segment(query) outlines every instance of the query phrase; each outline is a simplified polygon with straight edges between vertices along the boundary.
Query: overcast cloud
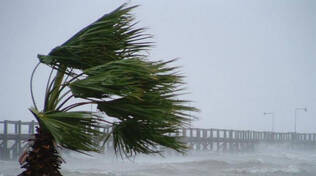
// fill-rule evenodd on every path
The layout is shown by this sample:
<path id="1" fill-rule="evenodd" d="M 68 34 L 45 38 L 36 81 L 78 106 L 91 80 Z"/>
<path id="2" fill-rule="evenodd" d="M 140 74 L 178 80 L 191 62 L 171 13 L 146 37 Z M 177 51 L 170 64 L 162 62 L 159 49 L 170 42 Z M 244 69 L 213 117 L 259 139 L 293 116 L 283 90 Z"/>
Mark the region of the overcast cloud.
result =
<path id="1" fill-rule="evenodd" d="M 12 0 L 1 0 L 0 5 L 0 78 L 1 82 L 0 91 L 0 120 L 33 120 L 32 116 L 27 109 L 32 105 L 29 90 L 29 80 L 32 71 L 37 61 L 36 54 L 46 54 L 53 48 L 61 44 L 75 33 L 104 14 L 109 12 L 125 2 L 142 5 L 134 11 L 142 26 L 149 27 L 148 32 L 154 35 L 156 46 L 151 52 L 150 59 L 164 59 L 181 58 L 177 63 L 182 66 L 182 72 L 187 76 L 188 90 L 192 94 L 185 96 L 195 101 L 194 105 L 201 109 L 199 121 L 194 122 L 194 127 L 263 130 L 271 130 L 271 118 L 263 116 L 263 112 L 275 112 L 275 130 L 280 131 L 293 131 L 294 125 L 294 109 L 298 107 L 306 107 L 308 112 L 298 111 L 297 131 L 302 132 L 316 132 L 316 76 L 315 72 L 316 60 L 316 1 L 310 0 L 205 0 L 189 1 L 171 0 L 150 1 L 86 0 L 50 1 L 30 0 L 26 1 Z M 42 92 L 49 70 L 43 65 L 36 77 L 35 92 Z M 41 94 L 37 94 L 38 101 L 42 100 Z"/>

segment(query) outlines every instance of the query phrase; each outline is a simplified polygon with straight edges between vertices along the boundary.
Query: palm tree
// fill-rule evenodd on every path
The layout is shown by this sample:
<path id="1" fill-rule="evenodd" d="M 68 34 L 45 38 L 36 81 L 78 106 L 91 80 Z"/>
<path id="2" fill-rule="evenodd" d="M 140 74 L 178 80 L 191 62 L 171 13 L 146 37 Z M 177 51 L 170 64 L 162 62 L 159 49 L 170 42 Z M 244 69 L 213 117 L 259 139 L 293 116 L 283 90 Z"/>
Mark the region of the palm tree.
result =
<path id="1" fill-rule="evenodd" d="M 30 139 L 32 143 L 24 164 L 22 168 L 26 170 L 20 175 L 27 176 L 60 176 L 59 168 L 63 161 L 57 149 L 64 148 L 83 153 L 101 151 L 100 141 L 105 142 L 109 139 L 110 134 L 113 138 L 115 152 L 129 156 L 141 153 L 159 153 L 158 145 L 173 149 L 179 152 L 185 151 L 186 145 L 175 136 L 168 136 L 167 134 L 176 132 L 181 128 L 189 124 L 191 118 L 190 112 L 198 109 L 185 105 L 188 101 L 177 99 L 181 93 L 183 85 L 182 77 L 178 72 L 176 67 L 167 66 L 175 60 L 165 61 L 148 61 L 146 54 L 152 44 L 149 40 L 152 36 L 144 33 L 144 28 L 136 28 L 134 19 L 130 12 L 136 6 L 128 7 L 124 4 L 112 12 L 103 16 L 99 19 L 81 30 L 63 44 L 54 48 L 48 55 L 38 55 L 39 61 L 32 74 L 31 81 L 31 91 L 33 106 L 30 110 L 39 124 L 34 138 Z M 51 69 L 45 92 L 44 104 L 41 110 L 37 105 L 34 98 L 32 88 L 32 78 L 40 64 L 48 65 Z M 81 106 L 94 105 L 99 111 L 116 120 L 112 122 L 98 113 L 77 109 Z M 112 127 L 111 133 L 106 135 L 100 132 L 97 128 L 106 124 Z"/>

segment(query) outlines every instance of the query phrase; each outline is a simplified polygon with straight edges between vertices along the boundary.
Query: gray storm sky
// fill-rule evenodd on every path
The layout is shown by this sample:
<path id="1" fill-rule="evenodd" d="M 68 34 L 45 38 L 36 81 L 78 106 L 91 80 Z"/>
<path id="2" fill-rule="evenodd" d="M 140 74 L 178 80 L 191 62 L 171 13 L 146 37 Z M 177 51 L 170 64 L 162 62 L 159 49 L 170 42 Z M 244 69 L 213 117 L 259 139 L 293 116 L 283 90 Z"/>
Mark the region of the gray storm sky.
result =
<path id="1" fill-rule="evenodd" d="M 138 4 L 142 6 L 133 11 L 141 25 L 149 28 L 148 32 L 155 36 L 156 47 L 152 49 L 150 59 L 165 59 L 180 58 L 177 64 L 182 66 L 182 72 L 187 76 L 188 90 L 192 94 L 185 96 L 195 101 L 194 105 L 202 110 L 198 115 L 201 119 L 193 123 L 195 127 L 265 130 L 271 130 L 271 120 L 268 116 L 264 117 L 263 112 L 275 112 L 275 130 L 280 131 L 293 131 L 294 125 L 294 109 L 298 107 L 307 107 L 308 112 L 298 111 L 297 131 L 302 132 L 316 132 L 316 76 L 315 72 L 316 60 L 316 1 L 300 0 L 200 0 L 194 1 L 174 0 L 144 1 L 127 1 L 132 5 Z M 32 116 L 27 109 L 32 105 L 29 90 L 29 81 L 32 70 L 38 61 L 36 57 L 37 53 L 46 54 L 54 47 L 61 44 L 79 30 L 92 22 L 104 14 L 111 11 L 126 1 L 110 0 L 97 0 L 91 1 L 83 0 L 53 1 L 30 0 L 1 0 L 0 5 L 0 99 L 0 120 L 33 120 Z M 49 70 L 43 65 L 35 78 L 35 92 L 43 92 Z M 37 93 L 38 102 L 43 99 L 41 94 Z"/>

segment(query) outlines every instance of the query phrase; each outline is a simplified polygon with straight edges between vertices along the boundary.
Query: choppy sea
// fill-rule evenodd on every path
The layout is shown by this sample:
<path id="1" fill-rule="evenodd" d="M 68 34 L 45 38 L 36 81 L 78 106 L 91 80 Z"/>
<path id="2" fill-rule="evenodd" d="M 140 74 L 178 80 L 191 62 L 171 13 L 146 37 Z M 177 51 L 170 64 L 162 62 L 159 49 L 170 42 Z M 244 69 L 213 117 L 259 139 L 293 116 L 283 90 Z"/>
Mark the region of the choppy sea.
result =
<path id="1" fill-rule="evenodd" d="M 316 151 L 312 152 L 302 151 L 293 151 L 281 149 L 266 149 L 248 153 L 227 153 L 205 152 L 196 152 L 190 153 L 184 156 L 176 155 L 166 155 L 164 158 L 159 156 L 139 156 L 135 158 L 131 158 L 122 160 L 120 157 L 116 157 L 111 155 L 101 154 L 91 156 L 81 155 L 73 153 L 68 153 L 63 156 L 66 162 L 61 169 L 64 176 L 316 176 Z M 17 163 L 13 161 L 0 161 L 0 176 L 12 176 L 16 175 L 22 171 Z"/>

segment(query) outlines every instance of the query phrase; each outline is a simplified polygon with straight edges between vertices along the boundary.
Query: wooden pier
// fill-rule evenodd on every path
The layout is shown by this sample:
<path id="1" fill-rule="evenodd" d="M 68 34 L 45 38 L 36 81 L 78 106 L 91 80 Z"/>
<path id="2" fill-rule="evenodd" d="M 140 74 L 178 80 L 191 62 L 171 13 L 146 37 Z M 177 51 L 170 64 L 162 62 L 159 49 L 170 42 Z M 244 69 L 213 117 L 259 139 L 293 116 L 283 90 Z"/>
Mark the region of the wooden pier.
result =
<path id="1" fill-rule="evenodd" d="M 290 147 L 309 149 L 316 149 L 316 134 L 296 133 L 291 132 L 287 133 L 270 132 L 262 131 L 238 130 L 216 129 L 185 128 L 184 128 L 175 134 L 168 134 L 179 136 L 192 150 L 199 151 L 208 151 L 231 152 L 253 151 L 258 144 L 267 144 L 271 145 L 276 144 L 284 144 Z M 27 145 L 27 139 L 29 139 L 34 132 L 37 125 L 35 121 L 28 122 L 16 121 L 7 121 L 0 121 L 0 160 L 16 160 L 19 155 L 20 155 Z M 105 147 L 105 151 L 109 151 L 113 150 L 113 144 L 110 138 Z M 98 129 L 106 134 L 112 130 L 108 127 Z"/>

